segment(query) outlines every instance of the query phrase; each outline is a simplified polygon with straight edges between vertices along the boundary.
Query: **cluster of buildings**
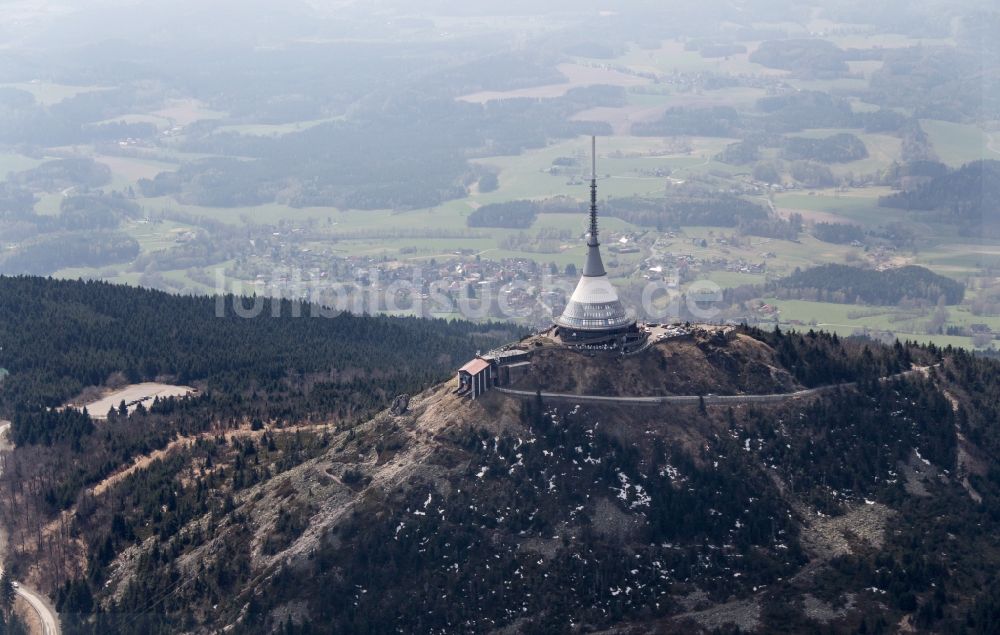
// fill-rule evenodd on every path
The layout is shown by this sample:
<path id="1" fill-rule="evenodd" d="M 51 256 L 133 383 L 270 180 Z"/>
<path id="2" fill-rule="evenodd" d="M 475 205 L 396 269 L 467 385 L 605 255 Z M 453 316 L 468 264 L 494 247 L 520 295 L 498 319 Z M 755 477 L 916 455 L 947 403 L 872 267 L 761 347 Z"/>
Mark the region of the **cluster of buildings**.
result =
<path id="1" fill-rule="evenodd" d="M 226 268 L 228 280 L 249 280 L 254 293 L 295 299 L 308 298 L 315 302 L 357 312 L 401 312 L 428 317 L 462 315 L 475 319 L 513 319 L 534 329 L 549 326 L 554 314 L 561 314 L 573 292 L 579 266 L 560 267 L 530 258 L 492 258 L 469 249 L 450 250 L 431 259 L 337 254 L 335 248 L 318 246 L 314 250 L 308 233 L 290 227 L 277 234 L 257 237 L 254 252 Z M 677 250 L 679 239 L 688 245 L 689 239 L 672 232 L 650 236 L 647 231 L 633 234 L 616 234 L 608 244 L 600 245 L 600 269 L 606 275 L 617 266 L 614 259 L 623 255 L 648 252 L 649 256 L 629 264 L 631 283 L 617 292 L 633 294 L 645 282 L 663 283 L 674 290 L 710 272 L 723 271 L 744 274 L 765 274 L 769 253 L 761 252 L 759 260 L 741 251 L 730 255 L 718 248 L 699 253 L 701 243 L 691 249 Z M 597 261 L 588 255 L 598 245 L 588 245 L 587 265 Z M 724 238 L 711 237 L 706 238 L 716 248 Z M 473 313 L 465 313 L 463 302 L 475 308 Z M 610 251 L 612 262 L 604 260 L 605 250 Z"/>
<path id="2" fill-rule="evenodd" d="M 752 262 L 739 258 L 734 260 L 722 259 L 721 268 L 728 272 L 733 272 L 749 274 L 763 274 L 767 272 L 766 263 L 762 262 Z"/>
<path id="3" fill-rule="evenodd" d="M 681 282 L 695 278 L 699 274 L 714 271 L 722 271 L 738 273 L 764 275 L 767 271 L 767 266 L 765 261 L 754 262 L 741 257 L 735 258 L 715 257 L 701 258 L 691 254 L 669 253 L 648 258 L 643 263 L 644 270 L 641 276 L 645 279 L 655 281 L 664 280 Z"/>

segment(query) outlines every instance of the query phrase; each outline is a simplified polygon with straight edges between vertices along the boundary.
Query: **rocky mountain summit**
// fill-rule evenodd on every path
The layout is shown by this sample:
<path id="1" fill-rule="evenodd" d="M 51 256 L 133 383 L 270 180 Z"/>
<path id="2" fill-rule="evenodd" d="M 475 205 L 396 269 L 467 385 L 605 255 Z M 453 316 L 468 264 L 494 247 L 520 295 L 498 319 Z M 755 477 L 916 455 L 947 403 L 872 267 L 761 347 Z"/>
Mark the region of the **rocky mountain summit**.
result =
<path id="1" fill-rule="evenodd" d="M 69 521 L 86 545 L 92 605 L 78 627 L 200 632 L 291 633 L 343 632 L 634 633 L 749 632 L 987 632 L 995 626 L 1000 480 L 997 463 L 1000 366 L 961 352 L 902 344 L 892 347 L 817 333 L 795 334 L 738 329 L 727 337 L 696 327 L 689 337 L 659 341 L 633 357 L 593 355 L 554 349 L 539 350 L 517 385 L 527 391 L 616 395 L 789 394 L 788 398 L 765 403 L 666 405 L 594 404 L 490 391 L 475 400 L 455 394 L 454 380 L 414 395 L 360 424 L 291 429 L 267 421 L 262 429 L 193 440 L 89 499 L 87 516 Z M 151 514 L 140 505 L 144 484 L 158 487 L 166 511 Z M 72 608 L 80 582 L 67 582 L 61 596 L 64 609 Z M 122 614 L 144 616 L 123 625 Z"/>

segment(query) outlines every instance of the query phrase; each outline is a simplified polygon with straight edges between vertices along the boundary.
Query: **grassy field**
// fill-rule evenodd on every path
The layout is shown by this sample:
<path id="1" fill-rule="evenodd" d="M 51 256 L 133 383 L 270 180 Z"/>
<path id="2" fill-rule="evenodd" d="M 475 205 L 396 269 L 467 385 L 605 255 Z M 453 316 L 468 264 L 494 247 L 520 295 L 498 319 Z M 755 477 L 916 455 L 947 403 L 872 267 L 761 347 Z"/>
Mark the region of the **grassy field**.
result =
<path id="1" fill-rule="evenodd" d="M 852 172 L 856 175 L 877 173 L 894 162 L 901 160 L 901 139 L 887 134 L 861 133 L 855 132 L 865 145 L 869 155 L 866 159 L 836 165 L 833 170 L 836 175 L 843 175 L 848 172 Z"/>
<path id="2" fill-rule="evenodd" d="M 172 125 L 183 127 L 200 120 L 211 119 L 221 119 L 227 116 L 225 112 L 214 110 L 199 100 L 191 98 L 171 100 L 163 107 L 148 114 L 170 121 Z"/>
<path id="3" fill-rule="evenodd" d="M 692 138 L 688 140 L 691 152 L 678 152 L 674 145 L 661 138 L 649 137 L 616 136 L 602 138 L 599 143 L 598 170 L 602 177 L 599 185 L 602 198 L 612 196 L 658 195 L 663 193 L 666 182 L 666 178 L 651 176 L 652 170 L 671 170 L 674 176 L 681 176 L 690 170 L 710 168 L 712 163 L 710 158 L 733 140 L 713 138 Z M 586 184 L 582 183 L 569 184 L 571 178 L 589 177 L 589 138 L 579 137 L 514 156 L 501 156 L 482 159 L 477 161 L 498 170 L 500 186 L 497 191 L 471 196 L 469 203 L 480 204 L 521 199 L 537 199 L 563 195 L 583 199 L 587 196 Z M 578 160 L 579 166 L 566 173 L 555 175 L 548 172 L 557 157 L 572 157 Z"/>
<path id="4" fill-rule="evenodd" d="M 745 285 L 758 285 L 766 282 L 766 276 L 758 274 L 750 274 L 737 272 L 717 271 L 713 271 L 704 275 L 704 279 L 709 280 L 724 288 L 733 288 Z"/>
<path id="5" fill-rule="evenodd" d="M 303 261 L 315 264 L 317 257 L 371 256 L 403 263 L 449 258 L 462 249 L 490 259 L 525 258 L 560 267 L 582 264 L 586 218 L 583 213 L 546 213 L 528 229 L 468 228 L 467 217 L 480 205 L 510 201 L 568 196 L 567 212 L 588 198 L 589 138 L 577 136 L 514 156 L 478 157 L 475 161 L 498 172 L 500 188 L 428 208 L 406 211 L 380 210 L 341 210 L 330 207 L 295 208 L 275 203 L 233 209 L 182 204 L 168 197 L 136 199 L 154 222 L 126 222 L 121 229 L 136 239 L 144 256 L 176 246 L 181 235 L 195 226 L 159 217 L 202 217 L 231 225 L 266 224 L 281 234 L 295 228 L 323 229 L 330 237 L 287 243 L 312 255 Z M 610 84 L 626 88 L 626 105 L 591 109 L 572 116 L 577 120 L 609 122 L 615 134 L 599 140 L 600 197 L 661 196 L 681 181 L 711 175 L 706 181 L 722 189 L 744 187 L 748 167 L 717 163 L 713 157 L 736 139 L 693 137 L 668 138 L 631 136 L 633 123 L 655 120 L 669 107 L 733 106 L 747 110 L 776 88 L 761 83 L 710 90 L 688 77 L 670 78 L 673 73 L 717 73 L 731 76 L 779 79 L 793 88 L 846 94 L 867 87 L 869 77 L 882 66 L 878 61 L 849 62 L 852 76 L 828 80 L 806 80 L 748 61 L 759 42 L 747 42 L 748 53 L 706 59 L 679 40 L 667 40 L 654 49 L 632 46 L 616 60 L 578 59 L 558 66 L 567 81 L 509 91 L 480 92 L 460 98 L 477 103 L 503 97 L 555 98 L 575 86 Z M 960 280 L 981 276 L 984 268 L 1000 269 L 1000 244 L 982 244 L 957 235 L 956 229 L 917 223 L 903 211 L 878 206 L 878 198 L 891 192 L 887 187 L 847 190 L 796 190 L 773 194 L 773 204 L 783 216 L 798 211 L 809 221 L 853 222 L 872 230 L 903 220 L 921 236 L 919 248 L 879 262 L 920 264 Z M 805 232 L 797 242 L 748 236 L 732 239 L 736 229 L 685 226 L 663 251 L 711 261 L 766 263 L 767 275 L 705 270 L 700 276 L 727 288 L 762 283 L 817 264 L 876 261 L 865 249 L 820 242 Z M 802 301 L 772 300 L 781 308 L 783 322 L 811 323 L 847 335 L 858 329 L 889 330 L 905 338 L 968 346 L 969 339 L 920 335 L 926 317 L 896 310 Z M 268 124 L 234 118 L 197 99 L 180 97 L 144 112 L 121 115 L 104 122 L 152 123 L 161 131 L 208 119 L 218 122 L 217 132 L 254 136 L 277 136 L 303 131 L 338 118 Z M 61 149 L 90 157 L 112 168 L 112 182 L 105 190 L 125 191 L 143 179 L 206 156 L 180 152 L 182 135 L 159 135 L 145 158 L 103 155 L 90 145 Z M 1000 143 L 975 126 L 926 119 L 921 122 L 941 160 L 953 166 L 984 157 L 1000 158 Z M 861 25 L 846 25 L 824 20 L 818 11 L 812 21 L 755 25 L 784 30 L 795 38 L 822 35 L 842 48 L 917 46 L 921 40 L 893 34 L 874 34 Z M 845 131 L 856 135 L 866 144 L 868 159 L 829 166 L 836 177 L 873 174 L 901 159 L 901 140 L 896 136 L 837 129 L 811 129 L 790 135 L 820 138 Z M 154 282 L 176 291 L 212 291 L 201 272 L 174 269 L 149 276 L 124 264 L 98 269 L 65 269 L 55 275 L 98 277 L 133 284 Z M 655 231 L 613 218 L 602 218 L 602 238 L 608 246 L 621 232 L 644 234 L 642 254 L 604 254 L 613 277 L 641 283 Z M 101 87 L 32 82 L 10 85 L 30 92 L 41 103 L 49 105 Z M 436 18 L 436 31 L 490 32 L 497 24 L 475 24 L 479 18 Z M 42 161 L 9 151 L 0 155 L 0 174 L 25 170 Z M 986 323 L 1000 331 L 1000 318 L 978 318 L 959 306 L 949 309 L 952 324 Z M 58 214 L 62 192 L 40 193 L 36 209 L 43 214 Z M 553 28 L 542 21 L 528 25 L 515 18 L 501 18 L 516 33 L 542 33 Z M 554 159 L 572 157 L 578 165 L 552 173 Z M 851 96 L 851 107 L 859 113 L 879 107 Z M 638 74 L 651 72 L 660 75 L 661 82 Z M 267 267 L 267 256 L 248 256 Z"/>
<path id="6" fill-rule="evenodd" d="M 581 63 L 565 63 L 557 65 L 557 70 L 565 77 L 565 81 L 545 85 L 502 91 L 483 91 L 459 97 L 461 101 L 480 104 L 499 99 L 524 98 L 552 98 L 564 95 L 573 88 L 600 84 L 626 87 L 642 85 L 650 83 L 649 79 L 607 68 L 602 65 L 593 65 L 585 61 Z"/>
<path id="7" fill-rule="evenodd" d="M 539 214 L 536 221 L 532 227 L 532 231 L 552 229 L 573 232 L 573 236 L 580 235 L 586 230 L 587 218 L 585 214 L 570 213 L 562 214 L 551 214 Z M 601 232 L 619 232 L 644 231 L 649 230 L 616 218 L 606 217 L 601 219 Z"/>
<path id="8" fill-rule="evenodd" d="M 797 321 L 825 328 L 829 327 L 850 328 L 892 329 L 894 322 L 890 319 L 894 312 L 894 307 L 863 307 L 847 304 L 798 300 L 781 300 L 773 297 L 763 298 L 763 301 L 780 308 L 782 322 Z M 858 313 L 871 314 L 864 317 L 851 317 Z"/>
<path id="9" fill-rule="evenodd" d="M 177 239 L 183 232 L 196 229 L 192 226 L 170 221 L 158 221 L 156 222 L 129 222 L 125 224 L 124 231 L 137 240 L 140 246 L 140 254 L 146 254 L 170 248 L 176 244 Z"/>
<path id="10" fill-rule="evenodd" d="M 59 214 L 62 201 L 64 197 L 62 193 L 56 192 L 54 193 L 45 193 L 39 194 L 34 209 L 37 214 L 53 216 Z"/>
<path id="11" fill-rule="evenodd" d="M 796 267 L 805 268 L 816 264 L 832 262 L 844 262 L 847 253 L 857 251 L 849 246 L 826 243 L 817 240 L 811 236 L 803 234 L 798 241 L 792 241 L 752 236 L 743 238 L 741 246 L 715 243 L 716 238 L 733 236 L 736 232 L 731 228 L 705 227 L 684 227 L 667 249 L 671 252 L 708 260 L 723 258 L 731 261 L 739 259 L 752 263 L 766 262 L 768 277 L 778 277 L 792 273 Z M 706 276 L 724 286 L 736 286 L 753 283 L 753 279 L 763 277 L 714 270 Z M 765 259 L 764 254 L 769 252 L 775 256 Z M 708 244 L 704 247 L 700 246 L 702 239 Z"/>
<path id="12" fill-rule="evenodd" d="M 327 224 L 345 232 L 368 231 L 382 229 L 397 231 L 434 228 L 463 229 L 468 214 L 481 204 L 521 199 L 539 199 L 562 195 L 584 200 L 589 193 L 583 181 L 572 185 L 568 174 L 554 175 L 547 172 L 556 157 L 579 157 L 581 164 L 578 175 L 583 173 L 589 146 L 588 139 L 581 137 L 515 156 L 500 156 L 479 160 L 499 171 L 500 188 L 494 192 L 473 195 L 432 208 L 400 212 L 385 210 L 338 210 L 326 207 L 295 208 L 275 203 L 239 208 L 213 208 L 179 203 L 167 197 L 141 199 L 140 203 L 149 209 L 179 211 L 236 225 L 250 222 L 275 224 L 283 220 L 302 223 L 315 222 Z M 661 195 L 667 179 L 648 175 L 651 170 L 668 168 L 681 177 L 689 170 L 716 166 L 708 158 L 723 147 L 727 141 L 716 139 L 695 139 L 691 140 L 692 154 L 670 154 L 662 139 L 641 137 L 612 137 L 601 140 L 600 172 L 614 177 L 600 179 L 601 196 Z M 119 186 L 164 169 L 177 169 L 173 165 L 138 159 L 121 159 L 111 163 Z"/>
<path id="13" fill-rule="evenodd" d="M 886 168 L 892 163 L 901 159 L 901 141 L 898 137 L 886 134 L 864 133 L 855 129 L 809 129 L 789 134 L 790 137 L 800 137 L 821 139 L 842 133 L 848 133 L 858 137 L 865 144 L 869 157 L 852 162 L 828 164 L 835 176 L 842 177 L 850 173 L 856 176 L 875 173 Z"/>
<path id="14" fill-rule="evenodd" d="M 866 102 L 856 98 L 850 100 L 852 111 L 857 113 L 868 112 L 874 112 L 879 110 L 880 106 Z"/>
<path id="15" fill-rule="evenodd" d="M 782 325 L 800 330 L 815 328 L 838 333 L 847 336 L 866 329 L 873 331 L 889 331 L 901 340 L 909 339 L 924 343 L 932 342 L 936 345 L 948 346 L 972 347 L 971 338 L 962 336 L 931 335 L 921 332 L 920 328 L 929 317 L 891 307 L 867 307 L 843 304 L 797 300 L 780 300 L 776 298 L 765 298 L 762 300 L 779 308 Z M 959 308 L 951 307 L 949 324 L 966 324 L 976 322 L 989 322 L 986 318 L 967 319 L 969 315 Z M 996 328 L 1000 328 L 1000 318 L 996 318 Z"/>
<path id="16" fill-rule="evenodd" d="M 158 129 L 170 128 L 172 122 L 165 117 L 148 114 L 126 114 L 96 122 L 95 125 L 99 125 L 113 123 L 124 123 L 128 124 L 147 123 L 154 125 Z"/>
<path id="17" fill-rule="evenodd" d="M 849 70 L 852 74 L 862 74 L 866 79 L 870 79 L 871 75 L 882 68 L 883 64 L 882 60 L 865 60 L 863 61 L 851 61 L 847 62 Z"/>
<path id="18" fill-rule="evenodd" d="M 807 220 L 830 222 L 850 222 L 873 228 L 892 222 L 905 222 L 920 238 L 920 246 L 914 251 L 902 250 L 899 255 L 900 261 L 925 266 L 938 273 L 959 279 L 980 273 L 983 269 L 1000 267 L 1000 244 L 996 241 L 977 240 L 959 235 L 955 226 L 923 223 L 910 218 L 902 210 L 878 207 L 877 197 L 889 191 L 885 188 L 867 188 L 848 192 L 818 191 L 811 194 L 795 192 L 774 195 L 775 204 L 782 213 L 800 212 Z"/>
<path id="19" fill-rule="evenodd" d="M 936 120 L 922 119 L 921 123 L 941 161 L 954 167 L 973 161 L 985 158 L 1000 159 L 1000 150 L 994 150 L 989 147 L 990 138 L 977 126 L 966 124 L 960 124 Z"/>
<path id="20" fill-rule="evenodd" d="M 327 222 L 333 223 L 343 218 L 334 208 L 293 208 L 286 205 L 275 203 L 247 207 L 219 208 L 179 203 L 171 197 L 139 197 L 137 202 L 151 212 L 163 211 L 167 213 L 181 212 L 234 225 L 240 225 L 251 222 L 256 223 L 276 224 L 284 220 L 292 223 Z"/>
<path id="21" fill-rule="evenodd" d="M 45 160 L 28 157 L 14 152 L 4 152 L 0 154 L 0 178 L 5 178 L 12 173 L 24 171 L 35 167 Z"/>
<path id="22" fill-rule="evenodd" d="M 214 130 L 219 133 L 225 133 L 230 132 L 244 135 L 257 136 L 278 136 L 310 129 L 318 125 L 343 119 L 343 117 L 331 117 L 329 118 L 280 124 L 229 124 L 220 126 Z"/>
<path id="23" fill-rule="evenodd" d="M 797 211 L 809 220 L 851 222 L 866 226 L 877 226 L 905 218 L 905 213 L 897 209 L 878 207 L 878 197 L 892 193 L 889 188 L 874 187 L 843 192 L 833 189 L 808 192 L 797 192 L 779 193 L 774 196 L 775 205 L 783 211 Z"/>
<path id="24" fill-rule="evenodd" d="M 767 91 L 763 89 L 750 87 L 730 87 L 707 91 L 694 90 L 690 91 L 681 91 L 661 85 L 637 87 L 628 91 L 628 104 L 637 106 L 688 107 L 733 106 L 751 107 L 759 98 L 767 96 Z"/>
<path id="25" fill-rule="evenodd" d="M 0 86 L 18 89 L 31 93 L 37 102 L 43 105 L 52 105 L 82 93 L 104 90 L 109 90 L 109 87 L 95 86 L 78 86 L 33 80 L 35 81 L 0 84 Z"/>
<path id="26" fill-rule="evenodd" d="M 915 46 L 949 46 L 955 44 L 951 38 L 918 38 L 896 33 L 884 33 L 862 32 L 861 33 L 842 35 L 829 35 L 824 38 L 843 48 L 866 48 L 870 47 L 891 48 L 903 48 Z"/>
<path id="27" fill-rule="evenodd" d="M 112 172 L 112 182 L 108 189 L 121 191 L 134 186 L 139 179 L 152 179 L 161 172 L 171 172 L 178 169 L 178 165 L 154 160 L 136 157 L 114 156 L 92 153 L 91 155 L 95 160 L 108 166 Z"/>
<path id="28" fill-rule="evenodd" d="M 504 249 L 507 237 L 520 232 L 530 237 L 549 231 L 583 232 L 584 219 L 571 214 L 544 214 L 529 230 L 466 229 L 466 216 L 479 205 L 523 198 L 545 198 L 561 194 L 583 201 L 587 195 L 586 182 L 569 183 L 569 174 L 554 175 L 547 172 L 556 157 L 576 157 L 579 161 L 578 176 L 585 172 L 588 139 L 580 137 L 515 156 L 492 157 L 480 161 L 499 170 L 500 187 L 496 192 L 477 194 L 433 208 L 401 212 L 386 210 L 339 210 L 324 207 L 294 208 L 275 203 L 244 208 L 213 208 L 179 203 L 168 197 L 137 200 L 154 217 L 159 211 L 187 213 L 232 224 L 292 222 L 293 226 L 311 225 L 330 228 L 338 238 L 334 248 L 338 254 L 375 255 L 427 258 L 452 252 L 458 246 L 494 255 L 531 258 L 564 266 L 579 256 L 572 245 L 550 253 Z M 674 180 L 708 170 L 719 174 L 739 172 L 739 168 L 714 162 L 709 158 L 732 140 L 712 138 L 686 138 L 690 152 L 677 152 L 676 143 L 662 138 L 617 136 L 600 140 L 600 172 L 612 176 L 600 180 L 601 196 L 661 195 L 667 185 L 667 179 L 650 175 L 655 170 L 669 169 Z M 877 207 L 876 198 L 888 190 L 874 189 L 844 193 L 821 192 L 811 196 L 799 192 L 777 195 L 776 204 L 784 211 L 795 209 L 817 219 L 827 217 L 878 225 L 894 219 L 899 212 Z M 776 241 L 769 247 L 745 252 L 707 248 L 703 254 L 759 260 L 761 250 L 777 252 L 772 268 L 779 273 L 819 262 L 842 262 L 849 249 L 817 242 L 806 236 L 803 243 Z M 176 169 L 175 164 L 141 158 L 98 156 L 114 172 L 113 189 L 124 189 L 140 178 L 150 178 L 161 171 Z M 145 227 L 144 231 L 152 235 L 139 242 L 160 242 L 160 249 L 175 239 L 163 225 Z M 44 195 L 37 208 L 46 213 L 57 213 L 61 195 Z M 610 217 L 604 221 L 605 232 L 642 230 Z M 897 140 L 869 134 L 866 142 L 875 152 Z M 434 229 L 469 232 L 466 238 L 429 238 Z M 826 137 L 837 130 L 812 130 L 803 134 Z M 736 278 L 729 278 L 726 285 L 743 284 Z M 689 227 L 688 232 L 710 231 Z"/>
<path id="29" fill-rule="evenodd" d="M 857 91 L 866 89 L 868 86 L 868 81 L 863 77 L 842 77 L 842 78 L 814 80 L 810 79 L 789 79 L 788 83 L 795 88 L 799 90 L 826 91 Z"/>
<path id="30" fill-rule="evenodd" d="M 983 270 L 994 269 L 1000 267 L 1000 243 L 975 242 L 967 240 L 963 242 L 946 242 L 935 246 L 931 249 L 919 253 L 916 259 L 919 263 L 943 275 L 957 277 L 983 274 Z"/>
<path id="31" fill-rule="evenodd" d="M 624 65 L 639 71 L 662 73 L 687 72 L 702 72 L 706 71 L 722 73 L 754 75 L 786 76 L 787 72 L 780 70 L 768 68 L 749 61 L 749 56 L 759 43 L 749 43 L 747 53 L 735 54 L 725 58 L 705 58 L 697 51 L 687 51 L 684 47 L 684 43 L 676 40 L 669 40 L 664 42 L 658 50 L 648 50 L 633 46 L 625 55 L 616 59 L 614 63 Z"/>

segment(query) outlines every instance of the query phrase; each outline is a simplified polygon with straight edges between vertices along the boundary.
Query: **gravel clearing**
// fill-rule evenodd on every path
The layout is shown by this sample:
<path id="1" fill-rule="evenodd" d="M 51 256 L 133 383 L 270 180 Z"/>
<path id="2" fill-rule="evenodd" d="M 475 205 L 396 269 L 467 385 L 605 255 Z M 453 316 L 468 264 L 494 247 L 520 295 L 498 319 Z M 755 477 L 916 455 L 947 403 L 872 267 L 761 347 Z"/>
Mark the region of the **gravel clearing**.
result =
<path id="1" fill-rule="evenodd" d="M 195 389 L 188 386 L 180 386 L 154 382 L 146 382 L 127 386 L 110 393 L 95 401 L 83 404 L 71 404 L 69 406 L 82 410 L 85 406 L 93 419 L 106 419 L 111 406 L 117 408 L 123 400 L 128 404 L 128 412 L 133 412 L 141 402 L 147 407 L 151 405 L 155 398 L 182 397 L 195 393 Z"/>

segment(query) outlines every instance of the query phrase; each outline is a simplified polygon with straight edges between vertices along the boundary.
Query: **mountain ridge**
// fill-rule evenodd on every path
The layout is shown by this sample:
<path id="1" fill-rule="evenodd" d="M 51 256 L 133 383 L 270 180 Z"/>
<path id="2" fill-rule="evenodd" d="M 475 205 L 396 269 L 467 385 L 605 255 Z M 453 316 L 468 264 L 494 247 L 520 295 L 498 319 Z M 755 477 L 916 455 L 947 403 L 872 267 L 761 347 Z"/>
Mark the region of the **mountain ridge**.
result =
<path id="1" fill-rule="evenodd" d="M 843 631 L 918 619 L 918 609 L 937 603 L 926 569 L 911 582 L 899 559 L 883 582 L 860 586 L 868 564 L 901 548 L 896 524 L 908 520 L 907 500 L 971 510 L 981 508 L 959 481 L 970 478 L 982 488 L 982 468 L 961 475 L 955 430 L 962 412 L 941 392 L 954 357 L 920 347 L 883 347 L 821 334 L 782 334 L 744 330 L 730 340 L 709 337 L 657 344 L 651 355 L 675 348 L 710 359 L 740 358 L 748 347 L 778 363 L 799 386 L 817 382 L 824 355 L 834 375 L 852 366 L 881 370 L 944 359 L 945 366 L 882 382 L 875 372 L 859 373 L 856 386 L 786 403 L 730 407 L 677 406 L 655 411 L 624 406 L 557 405 L 490 392 L 475 401 L 455 395 L 450 381 L 411 397 L 407 412 L 386 410 L 360 425 L 329 431 L 326 449 L 297 466 L 234 495 L 232 509 L 188 524 L 166 544 L 191 544 L 159 566 L 149 560 L 162 547 L 147 545 L 113 559 L 106 582 L 114 592 L 103 599 L 109 620 L 134 598 L 165 595 L 143 586 L 164 565 L 177 582 L 166 590 L 192 601 L 191 591 L 208 583 L 205 570 L 230 569 L 235 555 L 253 574 L 229 592 L 234 601 L 217 612 L 197 611 L 202 633 L 229 624 L 246 632 L 314 632 L 316 628 L 352 632 L 471 630 L 477 632 L 706 632 L 734 628 L 771 631 L 778 624 Z M 611 368 L 622 360 L 556 352 L 584 366 Z M 236 455 L 263 456 L 264 441 L 249 454 L 246 445 L 236 445 Z M 967 612 L 975 594 L 952 603 Z M 610 373 L 626 384 L 628 375 Z"/>
<path id="2" fill-rule="evenodd" d="M 293 374 L 260 382 L 270 366 L 247 369 L 245 385 L 207 379 L 199 395 L 113 416 L 69 436 L 53 434 L 47 443 L 24 443 L 6 457 L 0 487 L 11 545 L 7 566 L 26 584 L 52 593 L 66 633 L 358 633 L 411 632 L 556 633 L 827 632 L 989 632 L 1000 555 L 993 538 L 1000 529 L 1000 365 L 962 351 L 899 342 L 892 346 L 824 333 L 691 325 L 631 356 L 555 347 L 538 334 L 513 344 L 532 351 L 528 368 L 513 378 L 519 397 L 491 390 L 474 400 L 457 395 L 455 378 L 379 404 L 392 405 L 370 416 L 343 417 L 340 399 L 365 404 L 366 394 L 315 395 L 328 389 Z M 683 396 L 685 403 L 643 404 L 573 402 L 572 394 Z M 762 403 L 723 403 L 722 398 L 784 394 Z M 566 400 L 545 399 L 542 389 L 565 391 Z M 372 385 L 354 379 L 350 390 L 372 390 Z"/>

